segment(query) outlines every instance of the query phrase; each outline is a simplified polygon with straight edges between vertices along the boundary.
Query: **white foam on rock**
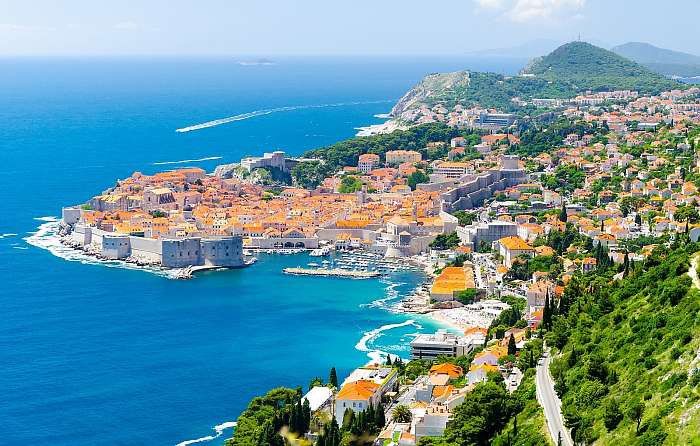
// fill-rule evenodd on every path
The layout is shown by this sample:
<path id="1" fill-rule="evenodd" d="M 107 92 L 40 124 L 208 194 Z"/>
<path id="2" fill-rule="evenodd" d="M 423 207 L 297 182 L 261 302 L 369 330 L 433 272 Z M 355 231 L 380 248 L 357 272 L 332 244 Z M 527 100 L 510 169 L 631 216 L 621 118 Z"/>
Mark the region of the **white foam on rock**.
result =
<path id="1" fill-rule="evenodd" d="M 208 442 L 215 439 L 219 437 L 223 434 L 224 430 L 235 427 L 238 423 L 231 421 L 225 422 L 215 426 L 213 429 L 215 431 L 215 435 L 211 435 L 191 440 L 187 440 L 179 443 L 175 446 L 186 446 L 197 443 Z"/>
<path id="2" fill-rule="evenodd" d="M 28 236 L 23 238 L 29 245 L 46 250 L 55 256 L 70 261 L 79 262 L 83 264 L 98 265 L 113 268 L 118 268 L 144 271 L 164 277 L 169 278 L 175 278 L 178 270 L 174 269 L 165 269 L 157 267 L 142 266 L 119 260 L 107 260 L 99 259 L 80 250 L 67 246 L 62 243 L 58 232 L 60 225 L 60 220 L 55 217 L 48 216 L 35 218 L 35 220 L 44 222 L 33 232 Z"/>

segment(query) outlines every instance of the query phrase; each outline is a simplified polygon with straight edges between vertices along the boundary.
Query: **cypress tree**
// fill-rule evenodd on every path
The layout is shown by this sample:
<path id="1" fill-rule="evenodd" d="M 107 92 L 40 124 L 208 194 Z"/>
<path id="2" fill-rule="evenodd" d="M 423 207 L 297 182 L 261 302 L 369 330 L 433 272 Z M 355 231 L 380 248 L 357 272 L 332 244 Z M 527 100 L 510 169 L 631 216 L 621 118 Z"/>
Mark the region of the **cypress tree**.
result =
<path id="1" fill-rule="evenodd" d="M 568 214 L 567 216 L 566 208 L 564 202 L 562 202 L 562 206 L 559 215 L 559 220 L 562 222 L 566 223 L 568 219 Z"/>
<path id="2" fill-rule="evenodd" d="M 629 269 L 629 256 L 627 251 L 625 251 L 625 254 L 623 262 L 623 277 L 625 277 L 628 275 Z"/>
<path id="3" fill-rule="evenodd" d="M 511 334 L 508 343 L 508 355 L 515 355 L 517 351 L 516 343 L 513 334 Z"/>
<path id="4" fill-rule="evenodd" d="M 392 365 L 391 356 L 389 355 L 387 355 L 386 365 L 389 366 L 391 366 Z"/>
<path id="5" fill-rule="evenodd" d="M 308 400 L 304 400 L 304 402 L 302 408 L 303 422 L 304 420 L 303 429 L 304 433 L 308 432 L 310 428 L 311 416 L 310 404 L 309 404 Z"/>
<path id="6" fill-rule="evenodd" d="M 300 433 L 299 428 L 299 413 L 297 404 L 292 405 L 289 421 L 289 428 L 292 432 L 299 433 Z"/>
<path id="7" fill-rule="evenodd" d="M 330 371 L 329 380 L 329 385 L 330 383 L 333 387 L 338 388 L 338 380 L 336 371 L 335 367 L 332 367 Z"/>
<path id="8" fill-rule="evenodd" d="M 542 324 L 545 325 L 546 323 L 547 316 L 549 309 L 549 300 L 548 293 L 545 298 L 542 317 Z"/>
<path id="9" fill-rule="evenodd" d="M 514 418 L 513 425 L 513 434 L 516 438 L 518 434 L 517 416 L 517 413 Z"/>
<path id="10" fill-rule="evenodd" d="M 375 413 L 375 423 L 378 429 L 380 430 L 384 427 L 386 423 L 385 414 L 385 410 L 383 404 L 380 402 L 377 407 Z"/>

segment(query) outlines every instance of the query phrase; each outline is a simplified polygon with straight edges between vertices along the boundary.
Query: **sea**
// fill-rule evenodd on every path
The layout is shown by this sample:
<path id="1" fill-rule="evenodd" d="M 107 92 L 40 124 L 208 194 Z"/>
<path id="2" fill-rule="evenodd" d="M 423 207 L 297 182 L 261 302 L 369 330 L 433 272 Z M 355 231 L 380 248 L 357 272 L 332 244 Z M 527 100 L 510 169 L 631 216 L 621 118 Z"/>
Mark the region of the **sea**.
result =
<path id="1" fill-rule="evenodd" d="M 261 255 L 257 263 L 248 269 L 198 274 L 193 280 L 179 280 L 113 263 L 98 263 L 59 246 L 53 232 L 62 207 L 81 203 L 138 170 L 146 174 L 193 165 L 212 171 L 216 165 L 278 149 L 294 155 L 354 136 L 357 128 L 383 122 L 380 118 L 405 91 L 427 73 L 465 69 L 516 73 L 526 60 L 464 57 L 398 57 L 275 58 L 273 64 L 240 63 L 240 58 L 0 58 L 0 198 L 0 443 L 4 445 L 221 445 L 231 434 L 234 422 L 251 398 L 279 386 L 304 387 L 316 376 L 327 379 L 330 367 L 336 367 L 341 380 L 353 369 L 386 352 L 408 358 L 408 343 L 416 333 L 433 331 L 440 327 L 428 319 L 391 312 L 391 304 L 412 292 L 425 278 L 418 272 L 398 271 L 380 279 L 356 280 L 282 275 L 281 268 L 308 264 L 308 255 Z"/>

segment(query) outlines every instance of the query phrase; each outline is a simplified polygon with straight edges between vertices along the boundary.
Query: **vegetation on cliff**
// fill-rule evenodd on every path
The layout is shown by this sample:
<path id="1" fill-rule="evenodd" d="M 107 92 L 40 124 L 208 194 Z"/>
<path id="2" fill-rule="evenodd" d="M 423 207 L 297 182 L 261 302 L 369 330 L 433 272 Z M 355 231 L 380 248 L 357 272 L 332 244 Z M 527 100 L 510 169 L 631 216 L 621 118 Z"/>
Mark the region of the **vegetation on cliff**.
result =
<path id="1" fill-rule="evenodd" d="M 562 352 L 553 362 L 550 370 L 556 381 L 556 389 L 562 398 L 564 417 L 575 441 L 584 444 L 628 444 L 632 445 L 695 444 L 700 426 L 700 371 L 700 354 L 700 296 L 688 277 L 689 259 L 699 246 L 686 240 L 672 250 L 658 249 L 640 265 L 622 267 L 625 280 L 613 280 L 614 268 L 605 268 L 594 274 L 576 277 L 567 287 L 554 316 L 551 329 L 546 336 L 547 342 Z"/>

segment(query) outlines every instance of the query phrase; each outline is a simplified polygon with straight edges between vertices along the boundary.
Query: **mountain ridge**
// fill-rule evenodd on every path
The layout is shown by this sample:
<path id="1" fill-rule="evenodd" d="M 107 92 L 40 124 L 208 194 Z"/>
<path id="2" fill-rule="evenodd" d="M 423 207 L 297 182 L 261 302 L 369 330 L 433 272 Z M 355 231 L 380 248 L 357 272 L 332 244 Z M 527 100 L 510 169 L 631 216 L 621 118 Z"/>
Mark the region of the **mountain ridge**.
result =
<path id="1" fill-rule="evenodd" d="M 671 76 L 691 77 L 700 75 L 700 56 L 684 52 L 661 48 L 645 42 L 629 42 L 624 44 L 613 47 L 611 51 L 645 66 L 651 70 L 664 75 Z"/>
<path id="2" fill-rule="evenodd" d="M 552 98 L 567 99 L 588 91 L 635 90 L 643 94 L 657 94 L 665 90 L 684 88 L 682 84 L 658 74 L 639 64 L 602 48 L 583 42 L 575 41 L 562 45 L 547 55 L 532 60 L 524 67 L 519 76 L 511 76 L 466 70 L 449 73 L 433 73 L 424 78 L 404 95 L 393 108 L 391 116 L 395 118 L 404 117 L 406 112 L 424 106 L 431 107 L 439 103 L 449 107 L 457 104 L 476 105 L 513 112 L 519 108 L 511 100 L 516 97 L 523 99 L 540 98 Z"/>

